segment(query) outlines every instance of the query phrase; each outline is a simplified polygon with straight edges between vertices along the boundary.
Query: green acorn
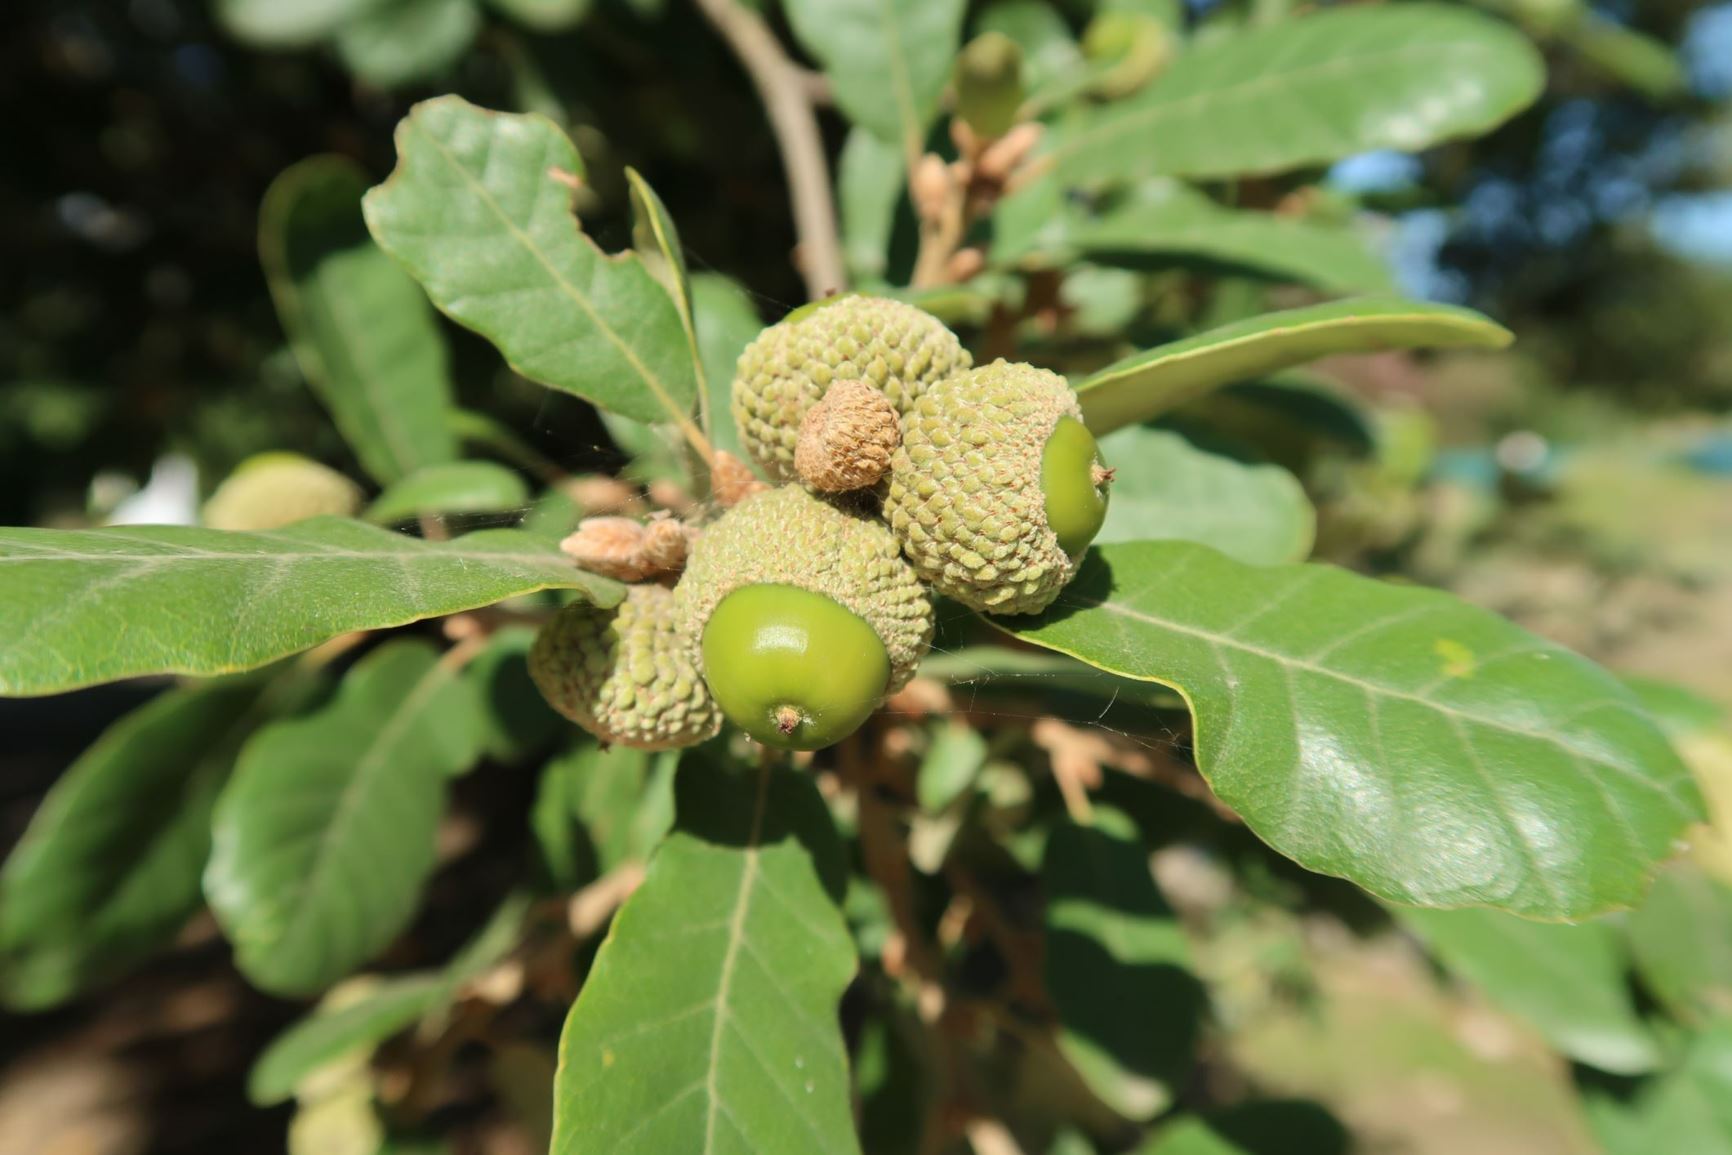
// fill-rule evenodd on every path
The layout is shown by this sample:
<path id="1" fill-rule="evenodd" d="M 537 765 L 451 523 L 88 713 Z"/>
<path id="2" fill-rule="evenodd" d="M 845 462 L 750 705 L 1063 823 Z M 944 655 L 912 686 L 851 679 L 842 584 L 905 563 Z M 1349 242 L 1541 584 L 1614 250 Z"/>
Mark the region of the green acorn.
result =
<path id="1" fill-rule="evenodd" d="M 1026 95 L 1022 79 L 1023 54 L 1019 45 L 1000 32 L 989 31 L 971 41 L 958 55 L 954 72 L 957 114 L 983 139 L 992 140 L 1002 136 L 1014 126 Z"/>
<path id="2" fill-rule="evenodd" d="M 721 717 L 694 663 L 691 639 L 681 634 L 672 590 L 654 584 L 630 586 L 625 600 L 615 609 L 603 609 L 584 603 L 569 604 L 541 629 L 528 657 L 531 678 L 552 707 L 606 743 L 651 750 L 681 748 L 704 741 L 719 731 Z"/>
<path id="3" fill-rule="evenodd" d="M 351 516 L 360 509 L 363 498 L 360 488 L 344 475 L 304 456 L 287 452 L 269 452 L 245 459 L 218 487 L 202 510 L 201 521 L 209 528 L 243 531 L 269 530 L 321 515 Z"/>
<path id="4" fill-rule="evenodd" d="M 1063 378 L 1035 367 L 998 361 L 958 376 L 926 392 L 903 418 L 903 443 L 893 458 L 884 513 L 916 571 L 940 593 L 979 611 L 1008 614 L 1037 612 L 1051 603 L 1074 575 L 1080 557 L 1104 522 L 1110 473 L 1101 463 L 1095 441 L 1082 422 L 1075 395 Z"/>
<path id="5" fill-rule="evenodd" d="M 972 359 L 953 334 L 937 320 L 914 306 L 886 299 L 847 294 L 800 308 L 761 334 L 740 356 L 733 385 L 732 408 L 743 447 L 774 482 L 796 480 L 795 455 L 802 420 L 834 381 L 864 381 L 883 391 L 901 413 L 931 384 L 969 367 Z"/>
<path id="6" fill-rule="evenodd" d="M 760 742 L 784 749 L 818 749 L 853 733 L 887 695 L 906 684 L 929 647 L 934 623 L 930 599 L 887 528 L 875 518 L 843 508 L 796 486 L 787 486 L 748 497 L 705 530 L 696 543 L 676 592 L 685 636 L 698 638 L 702 674 L 725 715 Z"/>

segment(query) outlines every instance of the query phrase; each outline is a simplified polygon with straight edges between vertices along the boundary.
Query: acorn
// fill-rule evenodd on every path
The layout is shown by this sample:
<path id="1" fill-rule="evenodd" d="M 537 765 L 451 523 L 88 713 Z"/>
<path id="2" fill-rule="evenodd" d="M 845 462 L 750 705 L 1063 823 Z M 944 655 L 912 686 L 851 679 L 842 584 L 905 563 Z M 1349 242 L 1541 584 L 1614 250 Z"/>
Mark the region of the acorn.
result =
<path id="1" fill-rule="evenodd" d="M 202 509 L 201 522 L 209 528 L 236 531 L 261 531 L 274 529 L 320 515 L 353 516 L 360 508 L 364 497 L 360 488 L 346 476 L 298 453 L 268 452 L 245 459 L 218 487 Z"/>
<path id="2" fill-rule="evenodd" d="M 884 514 L 916 571 L 940 593 L 974 609 L 997 614 L 1035 613 L 1049 605 L 1075 574 L 1082 555 L 1104 522 L 1111 471 L 1103 465 L 1094 439 L 1082 421 L 1075 395 L 1063 377 L 1034 367 L 1000 360 L 950 379 L 927 391 L 903 418 L 903 442 L 893 458 Z"/>
<path id="3" fill-rule="evenodd" d="M 1002 33 L 990 30 L 968 43 L 957 56 L 954 73 L 957 113 L 981 139 L 992 140 L 1004 136 L 1017 122 L 1017 115 L 1026 97 L 1022 78 L 1023 54 L 1019 45 Z"/>
<path id="4" fill-rule="evenodd" d="M 685 636 L 698 639 L 698 665 L 725 717 L 762 743 L 776 748 L 810 750 L 833 744 L 857 729 L 887 695 L 907 684 L 930 645 L 934 616 L 929 596 L 883 523 L 863 511 L 836 504 L 797 486 L 786 486 L 747 498 L 708 527 L 696 543 L 676 592 Z"/>
<path id="5" fill-rule="evenodd" d="M 862 381 L 882 391 L 901 414 L 932 384 L 972 365 L 968 352 L 943 324 L 918 308 L 893 300 L 846 294 L 801 307 L 759 335 L 740 356 L 733 385 L 732 407 L 742 446 L 773 483 L 796 480 L 795 456 L 801 425 L 808 411 L 839 381 Z"/>
<path id="6" fill-rule="evenodd" d="M 681 633 L 673 592 L 661 584 L 629 586 L 624 602 L 610 610 L 579 602 L 566 606 L 540 630 L 529 654 L 529 674 L 548 704 L 605 743 L 650 750 L 678 749 L 702 742 L 718 733 L 722 718 L 694 662 L 691 640 Z"/>

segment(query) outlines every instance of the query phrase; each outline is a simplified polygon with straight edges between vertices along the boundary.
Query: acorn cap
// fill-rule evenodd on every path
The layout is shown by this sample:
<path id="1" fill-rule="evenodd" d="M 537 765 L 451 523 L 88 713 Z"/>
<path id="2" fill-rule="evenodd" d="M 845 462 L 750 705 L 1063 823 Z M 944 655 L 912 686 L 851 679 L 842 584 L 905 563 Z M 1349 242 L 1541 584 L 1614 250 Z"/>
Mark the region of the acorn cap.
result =
<path id="1" fill-rule="evenodd" d="M 891 667 L 887 691 L 898 690 L 910 679 L 930 645 L 934 612 L 928 595 L 887 528 L 876 518 L 841 507 L 798 486 L 786 486 L 750 497 L 707 527 L 692 549 L 687 569 L 676 589 L 682 621 L 681 632 L 686 638 L 699 639 L 717 605 L 732 591 L 755 584 L 788 585 L 826 596 L 868 623 L 883 643 Z"/>
<path id="2" fill-rule="evenodd" d="M 258 531 L 274 529 L 320 515 L 352 516 L 360 509 L 364 495 L 358 486 L 346 476 L 306 457 L 286 452 L 269 452 L 245 459 L 218 487 L 202 509 L 201 520 L 209 528 L 238 531 Z"/>
<path id="3" fill-rule="evenodd" d="M 680 632 L 673 592 L 660 585 L 629 586 L 625 600 L 615 609 L 601 609 L 582 602 L 565 607 L 538 632 L 528 660 L 532 680 L 553 708 L 606 743 L 651 750 L 681 748 L 699 743 L 718 733 L 722 719 L 696 666 L 692 640 Z"/>
<path id="4" fill-rule="evenodd" d="M 847 380 L 864 381 L 883 391 L 900 414 L 933 383 L 969 367 L 972 358 L 944 324 L 914 306 L 888 299 L 847 295 L 805 306 L 764 331 L 740 356 L 733 385 L 732 409 L 743 447 L 773 482 L 796 480 L 795 455 L 802 420 L 834 382 Z"/>
<path id="5" fill-rule="evenodd" d="M 883 512 L 918 574 L 940 593 L 979 611 L 1005 614 L 1038 612 L 1052 602 L 1074 575 L 1081 554 L 1105 513 L 1104 486 L 1111 474 L 1100 466 L 1073 391 L 1063 377 L 1034 367 L 1000 360 L 957 376 L 926 392 L 903 418 L 903 444 L 895 455 Z M 1059 528 L 1049 524 L 1049 511 L 1063 518 Z M 1067 468 L 1049 471 L 1043 467 L 1050 459 Z"/>

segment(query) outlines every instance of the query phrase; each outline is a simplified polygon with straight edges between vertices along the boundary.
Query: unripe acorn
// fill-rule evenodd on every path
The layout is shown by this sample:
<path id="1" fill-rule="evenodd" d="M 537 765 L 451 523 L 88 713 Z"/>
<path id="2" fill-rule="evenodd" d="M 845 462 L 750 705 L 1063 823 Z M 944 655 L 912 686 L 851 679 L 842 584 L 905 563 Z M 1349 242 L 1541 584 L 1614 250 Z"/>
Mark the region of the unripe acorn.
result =
<path id="1" fill-rule="evenodd" d="M 975 38 L 958 54 L 954 75 L 958 114 L 981 139 L 990 140 L 1003 136 L 1017 121 L 1017 114 L 1026 96 L 1022 80 L 1023 53 L 1018 44 L 1000 32 L 990 31 Z"/>
<path id="2" fill-rule="evenodd" d="M 660 585 L 629 586 L 624 602 L 610 610 L 580 602 L 567 606 L 542 627 L 531 650 L 528 665 L 532 679 L 550 706 L 606 743 L 651 750 L 682 748 L 704 741 L 718 732 L 722 719 L 695 664 L 691 639 L 681 633 L 673 592 Z"/>
<path id="3" fill-rule="evenodd" d="M 1097 94 L 1114 99 L 1130 95 L 1159 77 L 1174 57 L 1174 37 L 1164 24 L 1150 16 L 1129 12 L 1109 11 L 1096 16 L 1085 30 L 1083 44 L 1084 53 L 1099 70 L 1091 86 Z"/>
<path id="4" fill-rule="evenodd" d="M 1063 377 L 1034 367 L 998 361 L 958 376 L 928 391 L 903 419 L 903 443 L 893 459 L 884 513 L 917 573 L 938 592 L 979 611 L 1006 614 L 1039 612 L 1052 602 L 1075 574 L 1080 557 L 1104 522 L 1111 471 L 1101 463 L 1095 441 L 1082 422 L 1075 395 Z"/>
<path id="5" fill-rule="evenodd" d="M 687 569 L 676 590 L 685 635 L 699 640 L 700 669 L 727 718 L 764 744 L 785 749 L 816 749 L 846 738 L 891 693 L 907 683 L 930 645 L 933 623 L 931 600 L 886 527 L 874 517 L 836 505 L 797 486 L 786 486 L 747 498 L 707 528 L 694 547 Z"/>
<path id="6" fill-rule="evenodd" d="M 221 483 L 202 509 L 201 521 L 209 528 L 240 531 L 264 531 L 322 515 L 351 516 L 359 510 L 363 497 L 360 488 L 347 477 L 311 459 L 289 452 L 270 452 L 247 458 Z"/>
<path id="7" fill-rule="evenodd" d="M 732 409 L 743 447 L 774 483 L 796 480 L 795 454 L 802 420 L 833 383 L 846 380 L 864 381 L 883 391 L 900 414 L 931 384 L 971 365 L 969 353 L 941 322 L 917 308 L 898 301 L 846 294 L 802 307 L 758 336 L 740 356 L 733 385 Z"/>

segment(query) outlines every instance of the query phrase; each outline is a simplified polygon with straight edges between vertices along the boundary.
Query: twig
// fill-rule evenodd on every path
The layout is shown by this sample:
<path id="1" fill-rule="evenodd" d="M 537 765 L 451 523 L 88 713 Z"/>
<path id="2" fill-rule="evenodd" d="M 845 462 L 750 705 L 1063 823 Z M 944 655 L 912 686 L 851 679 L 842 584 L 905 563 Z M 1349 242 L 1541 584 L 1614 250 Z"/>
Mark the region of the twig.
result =
<path id="1" fill-rule="evenodd" d="M 763 19 L 734 0 L 695 0 L 696 4 L 729 45 L 754 82 L 767 113 L 783 159 L 793 208 L 798 242 L 798 265 L 810 298 L 817 299 L 847 287 L 827 160 L 813 105 L 813 86 L 808 83 L 806 71 L 793 64 Z"/>
<path id="2" fill-rule="evenodd" d="M 966 1128 L 967 1138 L 976 1155 L 1023 1155 L 1022 1149 L 1005 1126 L 996 1120 L 976 1117 L 969 1122 Z"/>

